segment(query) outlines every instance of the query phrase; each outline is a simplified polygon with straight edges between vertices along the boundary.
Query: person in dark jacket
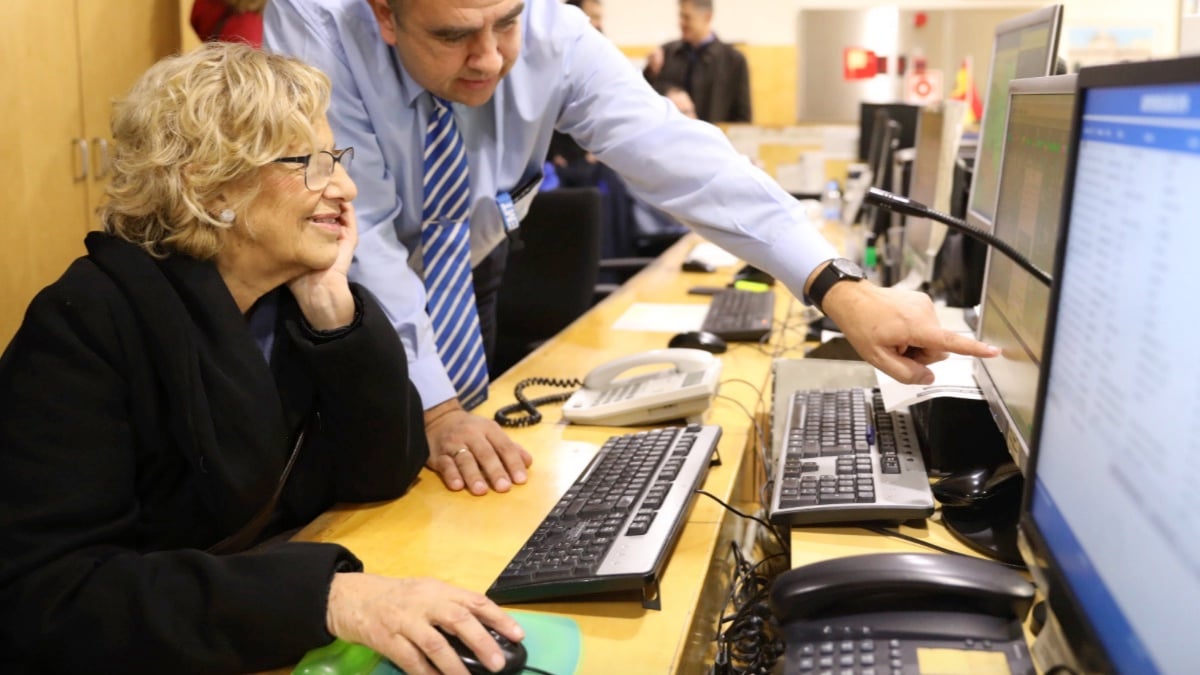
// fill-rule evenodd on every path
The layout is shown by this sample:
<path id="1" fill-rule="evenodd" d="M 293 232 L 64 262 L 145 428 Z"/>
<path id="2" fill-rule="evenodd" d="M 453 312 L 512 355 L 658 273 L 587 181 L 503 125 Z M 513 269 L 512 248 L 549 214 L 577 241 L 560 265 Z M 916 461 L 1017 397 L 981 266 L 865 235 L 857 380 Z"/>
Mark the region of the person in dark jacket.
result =
<path id="1" fill-rule="evenodd" d="M 734 47 L 718 39 L 711 27 L 713 12 L 712 0 L 679 0 L 679 13 L 681 39 L 664 44 L 649 56 L 644 73 L 651 85 L 664 95 L 672 86 L 685 90 L 694 102 L 697 118 L 711 123 L 752 122 L 752 112 L 748 66 L 745 56 Z"/>
<path id="2" fill-rule="evenodd" d="M 0 672 L 233 673 L 286 666 L 337 637 L 375 648 L 410 673 L 467 673 L 438 628 L 459 637 L 496 668 L 504 660 L 486 625 L 517 641 L 523 636 L 515 621 L 482 595 L 430 579 L 398 579 L 366 574 L 352 552 L 337 544 L 288 542 L 286 535 L 336 503 L 397 499 L 409 488 L 428 456 L 421 401 L 409 379 L 403 346 L 372 294 L 346 279 L 357 237 L 353 183 L 345 171 L 353 149 L 335 149 L 326 116 L 331 88 L 324 74 L 298 61 L 232 43 L 212 43 L 153 66 L 114 109 L 115 171 L 101 215 L 105 231 L 86 235 L 87 252 L 35 298 L 0 365 Z"/>

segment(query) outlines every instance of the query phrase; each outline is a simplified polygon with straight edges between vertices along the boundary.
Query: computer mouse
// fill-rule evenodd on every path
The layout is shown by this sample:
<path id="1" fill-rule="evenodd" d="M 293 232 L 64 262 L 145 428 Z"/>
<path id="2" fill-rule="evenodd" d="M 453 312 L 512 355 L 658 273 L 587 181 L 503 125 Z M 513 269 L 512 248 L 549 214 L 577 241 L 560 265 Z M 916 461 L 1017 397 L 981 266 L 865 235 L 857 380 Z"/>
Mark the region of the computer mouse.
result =
<path id="1" fill-rule="evenodd" d="M 950 474 L 935 482 L 931 487 L 933 494 L 943 506 L 952 507 L 980 508 L 1002 497 L 1013 497 L 1020 492 L 1023 482 L 1019 468 L 1015 463 L 1009 462 L 997 466 L 979 467 L 967 469 Z"/>
<path id="2" fill-rule="evenodd" d="M 775 278 L 770 274 L 756 267 L 749 265 L 745 265 L 735 273 L 734 281 L 749 281 L 759 283 L 768 286 L 773 286 L 775 283 Z"/>
<path id="3" fill-rule="evenodd" d="M 716 268 L 711 264 L 703 260 L 689 259 L 682 262 L 682 271 L 691 272 L 705 272 L 709 273 L 714 272 Z"/>
<path id="4" fill-rule="evenodd" d="M 467 645 L 457 637 L 439 628 L 439 630 L 447 640 L 471 675 L 491 675 L 496 672 L 502 675 L 516 675 L 524 670 L 527 658 L 527 652 L 524 646 L 519 642 L 514 642 L 491 628 L 487 629 L 489 633 L 498 643 L 505 658 L 505 664 L 500 671 L 490 671 Z"/>
<path id="5" fill-rule="evenodd" d="M 690 331 L 674 335 L 668 342 L 668 348 L 685 348 L 700 349 L 715 354 L 724 353 L 727 349 L 727 342 L 717 335 L 706 331 Z"/>

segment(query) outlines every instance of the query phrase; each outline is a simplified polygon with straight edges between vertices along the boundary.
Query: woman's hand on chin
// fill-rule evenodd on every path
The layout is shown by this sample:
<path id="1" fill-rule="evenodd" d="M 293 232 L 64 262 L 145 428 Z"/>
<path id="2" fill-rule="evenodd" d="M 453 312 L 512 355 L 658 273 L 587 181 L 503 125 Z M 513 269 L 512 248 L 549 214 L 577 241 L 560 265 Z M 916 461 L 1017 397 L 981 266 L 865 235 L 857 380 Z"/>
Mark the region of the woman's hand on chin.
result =
<path id="1" fill-rule="evenodd" d="M 329 331 L 346 326 L 353 320 L 355 309 L 354 299 L 349 290 L 348 274 L 358 236 L 356 216 L 352 204 L 347 202 L 342 205 L 342 225 L 338 243 L 338 254 L 332 265 L 326 269 L 311 271 L 289 282 L 288 286 L 310 326 L 316 330 Z"/>

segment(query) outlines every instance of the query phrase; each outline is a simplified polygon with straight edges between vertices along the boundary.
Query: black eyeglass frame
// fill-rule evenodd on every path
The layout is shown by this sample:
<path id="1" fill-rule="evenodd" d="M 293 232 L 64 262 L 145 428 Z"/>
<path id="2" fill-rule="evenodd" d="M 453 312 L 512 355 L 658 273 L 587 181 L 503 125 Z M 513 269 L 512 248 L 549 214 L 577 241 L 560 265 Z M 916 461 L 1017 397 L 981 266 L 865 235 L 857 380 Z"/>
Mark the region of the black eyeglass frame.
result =
<path id="1" fill-rule="evenodd" d="M 355 149 L 351 146 L 338 150 L 321 150 L 310 155 L 275 158 L 272 163 L 294 163 L 304 165 L 305 187 L 311 191 L 320 191 L 327 187 L 339 162 L 347 170 L 352 162 Z M 310 180 L 310 168 L 313 157 L 318 154 L 326 154 L 332 158 L 333 164 L 330 173 L 324 178 L 325 182 L 315 188 Z"/>

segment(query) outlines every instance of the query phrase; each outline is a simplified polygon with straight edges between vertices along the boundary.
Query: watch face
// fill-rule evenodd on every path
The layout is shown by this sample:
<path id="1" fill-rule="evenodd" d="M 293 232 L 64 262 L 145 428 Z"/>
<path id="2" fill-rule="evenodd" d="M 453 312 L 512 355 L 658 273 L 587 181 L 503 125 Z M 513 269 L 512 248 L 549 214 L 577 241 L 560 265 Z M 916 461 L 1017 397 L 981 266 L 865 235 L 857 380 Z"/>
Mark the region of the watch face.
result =
<path id="1" fill-rule="evenodd" d="M 837 272 L 841 275 L 860 279 L 865 278 L 865 274 L 862 268 L 857 264 L 849 259 L 839 258 L 831 261 L 830 265 L 835 267 Z"/>

